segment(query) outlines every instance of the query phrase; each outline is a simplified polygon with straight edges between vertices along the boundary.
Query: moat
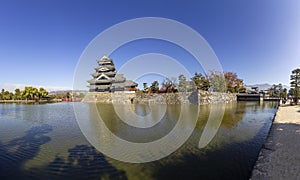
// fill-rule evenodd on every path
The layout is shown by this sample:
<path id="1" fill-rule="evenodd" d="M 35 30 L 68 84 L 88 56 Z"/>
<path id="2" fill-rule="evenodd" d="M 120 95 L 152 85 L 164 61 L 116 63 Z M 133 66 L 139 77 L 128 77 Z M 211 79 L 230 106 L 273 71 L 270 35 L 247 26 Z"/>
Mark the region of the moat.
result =
<path id="1" fill-rule="evenodd" d="M 29 179 L 133 179 L 249 179 L 254 164 L 268 133 L 278 106 L 277 102 L 233 102 L 226 104 L 224 116 L 219 129 L 210 143 L 202 149 L 198 148 L 199 140 L 207 121 L 212 105 L 201 105 L 196 127 L 184 145 L 169 156 L 160 160 L 143 164 L 127 163 L 115 160 L 104 155 L 93 147 L 86 139 L 79 128 L 73 109 L 73 103 L 42 104 L 38 105 L 12 104 L 0 104 L 0 179 L 14 179 L 18 178 Z M 96 104 L 108 128 L 117 135 L 133 142 L 146 142 L 158 138 L 171 130 L 177 120 L 180 105 L 167 105 L 164 117 L 155 127 L 147 129 L 147 134 L 137 128 L 133 128 L 125 124 L 119 123 L 120 119 L 114 113 L 114 108 L 112 104 Z M 130 104 L 131 108 L 139 114 L 148 114 L 149 110 L 147 104 Z M 83 103 L 74 103 L 85 111 L 89 111 L 91 105 Z M 93 127 L 93 121 L 87 121 L 87 126 Z M 185 123 L 189 123 L 190 119 L 185 119 Z"/>

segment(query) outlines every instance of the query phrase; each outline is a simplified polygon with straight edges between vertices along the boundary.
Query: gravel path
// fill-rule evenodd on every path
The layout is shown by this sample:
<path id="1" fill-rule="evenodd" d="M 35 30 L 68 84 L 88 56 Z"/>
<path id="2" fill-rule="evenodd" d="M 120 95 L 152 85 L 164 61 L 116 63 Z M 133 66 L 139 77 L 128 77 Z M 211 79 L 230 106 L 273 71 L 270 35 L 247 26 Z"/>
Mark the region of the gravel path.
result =
<path id="1" fill-rule="evenodd" d="M 252 178 L 250 178 L 254 180 L 259 179 L 277 179 L 300 180 L 300 106 L 281 106 L 278 110 L 269 135 L 261 151 L 258 159 L 252 173 Z"/>

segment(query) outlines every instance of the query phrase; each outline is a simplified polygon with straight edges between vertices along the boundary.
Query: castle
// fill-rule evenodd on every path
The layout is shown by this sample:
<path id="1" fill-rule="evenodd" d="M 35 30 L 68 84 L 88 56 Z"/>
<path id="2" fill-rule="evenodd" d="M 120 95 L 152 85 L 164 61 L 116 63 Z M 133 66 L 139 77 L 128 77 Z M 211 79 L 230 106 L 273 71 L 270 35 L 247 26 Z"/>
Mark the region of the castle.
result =
<path id="1" fill-rule="evenodd" d="M 106 92 L 125 91 L 133 91 L 137 90 L 137 86 L 139 85 L 131 80 L 126 80 L 126 79 L 123 74 L 117 74 L 114 64 L 112 59 L 108 58 L 107 56 L 103 56 L 100 60 L 97 60 L 98 64 L 99 65 L 95 68 L 96 72 L 91 74 L 94 78 L 90 80 L 88 80 L 89 86 L 89 91 L 92 92 Z"/>

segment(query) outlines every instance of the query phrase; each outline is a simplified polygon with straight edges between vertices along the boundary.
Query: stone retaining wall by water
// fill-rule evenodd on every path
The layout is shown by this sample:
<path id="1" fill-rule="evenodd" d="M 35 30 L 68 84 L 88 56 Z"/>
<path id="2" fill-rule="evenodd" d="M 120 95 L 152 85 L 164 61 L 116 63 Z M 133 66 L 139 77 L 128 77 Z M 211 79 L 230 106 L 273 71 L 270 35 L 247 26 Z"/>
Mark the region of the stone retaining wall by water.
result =
<path id="1" fill-rule="evenodd" d="M 143 103 L 164 104 L 214 104 L 224 102 L 228 103 L 229 102 L 236 101 L 236 94 L 228 93 L 209 92 L 205 91 L 196 91 L 194 92 L 190 92 L 170 93 L 158 94 L 136 93 L 116 92 L 118 93 L 96 92 L 89 92 L 82 101 L 84 102 L 88 102 L 111 103 L 118 103 L 123 104 L 134 103 L 138 103 L 145 104 Z"/>

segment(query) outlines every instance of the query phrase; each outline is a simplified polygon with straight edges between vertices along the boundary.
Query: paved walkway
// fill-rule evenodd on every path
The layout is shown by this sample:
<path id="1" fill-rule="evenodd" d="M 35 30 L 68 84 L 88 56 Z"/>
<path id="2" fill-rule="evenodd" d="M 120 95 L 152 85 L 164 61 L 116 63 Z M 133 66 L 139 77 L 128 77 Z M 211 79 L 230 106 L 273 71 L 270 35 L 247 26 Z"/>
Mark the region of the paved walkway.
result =
<path id="1" fill-rule="evenodd" d="M 258 159 L 252 173 L 252 180 L 261 179 L 277 179 L 300 180 L 300 105 L 296 106 L 281 106 L 278 110 L 269 135 L 262 150 L 261 151 Z"/>

